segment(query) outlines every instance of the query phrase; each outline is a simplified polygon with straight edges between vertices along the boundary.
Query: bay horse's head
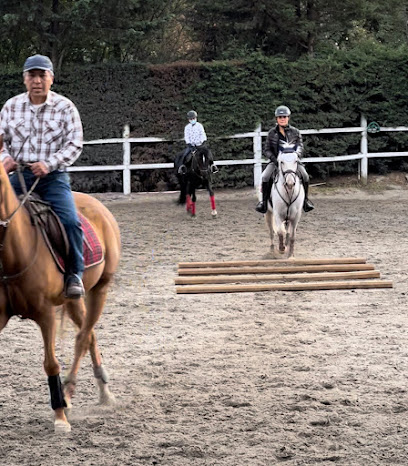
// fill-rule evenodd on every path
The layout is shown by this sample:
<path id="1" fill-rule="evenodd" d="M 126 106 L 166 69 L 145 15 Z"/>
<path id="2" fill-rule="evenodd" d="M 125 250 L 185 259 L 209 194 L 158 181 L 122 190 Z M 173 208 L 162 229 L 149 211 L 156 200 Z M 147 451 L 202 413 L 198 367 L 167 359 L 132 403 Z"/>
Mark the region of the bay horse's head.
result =
<path id="1" fill-rule="evenodd" d="M 285 187 L 289 190 L 293 189 L 298 179 L 297 171 L 298 169 L 298 157 L 297 153 L 293 151 L 284 152 L 279 153 L 278 159 L 278 163 L 279 175 L 282 175 L 284 182 Z"/>

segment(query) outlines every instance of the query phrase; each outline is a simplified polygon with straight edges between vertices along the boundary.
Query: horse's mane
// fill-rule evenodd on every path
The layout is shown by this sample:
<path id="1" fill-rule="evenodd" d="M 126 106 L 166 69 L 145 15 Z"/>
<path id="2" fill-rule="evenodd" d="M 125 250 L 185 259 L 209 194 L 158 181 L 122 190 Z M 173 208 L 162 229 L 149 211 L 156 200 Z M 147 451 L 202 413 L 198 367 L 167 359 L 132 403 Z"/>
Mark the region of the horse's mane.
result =
<path id="1" fill-rule="evenodd" d="M 208 154 L 198 148 L 194 154 L 192 156 L 191 163 L 191 167 L 193 171 L 200 175 L 202 175 L 202 170 L 208 170 L 209 166 L 209 161 Z"/>

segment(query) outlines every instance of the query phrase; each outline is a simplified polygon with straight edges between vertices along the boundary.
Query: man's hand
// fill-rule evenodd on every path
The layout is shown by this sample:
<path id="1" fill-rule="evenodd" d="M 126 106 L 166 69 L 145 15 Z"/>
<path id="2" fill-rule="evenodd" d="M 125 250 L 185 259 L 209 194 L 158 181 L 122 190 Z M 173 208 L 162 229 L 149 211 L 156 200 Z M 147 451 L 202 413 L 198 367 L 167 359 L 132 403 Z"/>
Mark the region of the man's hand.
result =
<path id="1" fill-rule="evenodd" d="M 9 173 L 16 170 L 17 166 L 17 163 L 9 156 L 3 160 L 3 165 L 6 172 L 7 173 Z"/>
<path id="2" fill-rule="evenodd" d="M 49 170 L 45 163 L 40 161 L 41 162 L 37 162 L 30 164 L 29 163 L 32 173 L 37 177 L 42 177 L 46 176 L 49 172 Z"/>

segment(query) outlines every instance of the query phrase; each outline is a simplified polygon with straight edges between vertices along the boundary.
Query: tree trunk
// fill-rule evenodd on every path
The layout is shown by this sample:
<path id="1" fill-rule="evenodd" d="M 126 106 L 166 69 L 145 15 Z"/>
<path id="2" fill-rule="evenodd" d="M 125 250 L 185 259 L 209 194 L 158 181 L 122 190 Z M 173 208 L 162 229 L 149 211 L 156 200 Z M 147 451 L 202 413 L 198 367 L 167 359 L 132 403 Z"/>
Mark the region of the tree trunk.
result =
<path id="1" fill-rule="evenodd" d="M 54 65 L 58 70 L 61 65 L 59 61 L 58 39 L 59 37 L 59 22 L 58 18 L 59 6 L 59 0 L 52 0 L 52 15 L 50 25 L 50 29 L 51 37 L 49 41 L 50 45 L 50 49 L 51 59 Z"/>
<path id="2" fill-rule="evenodd" d="M 316 37 L 318 25 L 318 14 L 315 2 L 315 0 L 308 0 L 306 6 L 307 10 L 306 11 L 306 15 L 308 23 L 307 40 L 307 52 L 309 56 L 314 56 L 315 47 L 316 41 Z"/>

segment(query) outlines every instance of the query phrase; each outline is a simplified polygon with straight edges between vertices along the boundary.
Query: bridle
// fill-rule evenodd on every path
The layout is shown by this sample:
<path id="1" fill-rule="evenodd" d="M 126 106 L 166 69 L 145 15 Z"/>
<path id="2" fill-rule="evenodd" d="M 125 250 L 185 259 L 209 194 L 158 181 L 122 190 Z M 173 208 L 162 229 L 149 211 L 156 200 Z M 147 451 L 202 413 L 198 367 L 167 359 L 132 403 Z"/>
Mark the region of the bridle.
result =
<path id="1" fill-rule="evenodd" d="M 297 172 L 297 168 L 296 170 L 289 169 L 287 170 L 283 170 L 281 166 L 280 171 L 285 181 L 284 183 L 285 189 L 287 192 L 288 193 L 287 187 L 288 185 L 288 176 L 292 176 L 293 180 L 293 186 L 295 186 L 298 178 Z M 296 160 L 296 168 L 298 163 Z"/>
<path id="2" fill-rule="evenodd" d="M 207 168 L 201 168 L 207 160 L 206 155 L 196 148 L 196 149 L 192 151 L 192 157 L 191 166 L 193 170 L 194 173 L 202 178 L 204 178 L 209 175 L 208 174 L 210 170 L 209 171 L 208 162 L 207 164 Z M 198 161 L 198 157 L 202 156 L 203 164 L 201 165 Z"/>
<path id="3" fill-rule="evenodd" d="M 296 201 L 300 194 L 300 188 L 294 198 L 293 196 L 294 188 L 297 182 L 300 182 L 297 172 L 298 159 L 296 157 L 296 170 L 291 169 L 283 170 L 282 165 L 282 161 L 278 161 L 278 173 L 273 183 L 277 192 L 282 200 L 285 204 L 287 208 L 285 222 L 287 222 L 289 218 L 289 211 L 292 204 Z M 283 186 L 287 195 L 287 200 L 281 193 L 278 188 L 277 182 L 281 174 L 284 180 Z M 289 176 L 293 177 L 293 188 L 288 190 L 288 180 L 287 182 Z"/>

